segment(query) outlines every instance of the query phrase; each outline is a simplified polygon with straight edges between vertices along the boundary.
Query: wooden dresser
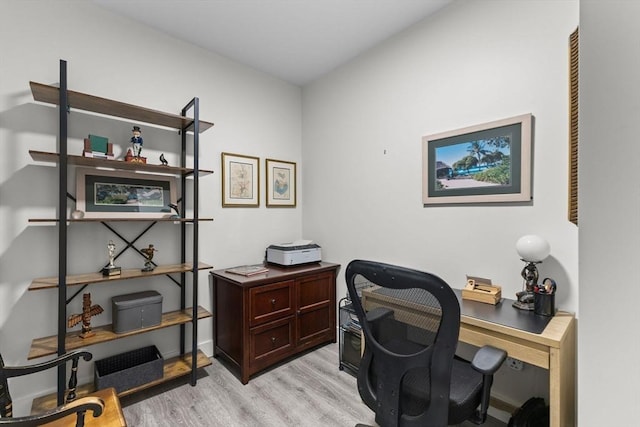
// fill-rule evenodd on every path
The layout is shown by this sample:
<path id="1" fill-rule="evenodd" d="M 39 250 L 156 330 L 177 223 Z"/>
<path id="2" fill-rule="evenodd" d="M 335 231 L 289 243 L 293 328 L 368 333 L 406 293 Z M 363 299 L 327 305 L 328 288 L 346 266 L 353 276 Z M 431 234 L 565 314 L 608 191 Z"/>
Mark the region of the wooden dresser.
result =
<path id="1" fill-rule="evenodd" d="M 298 267 L 280 267 L 269 265 L 269 272 L 248 277 L 219 270 L 211 272 L 213 285 L 214 337 L 214 357 L 222 356 L 238 368 L 242 384 L 248 383 L 250 376 L 296 354 L 318 345 L 336 341 L 336 276 L 340 265 L 322 262 Z"/>

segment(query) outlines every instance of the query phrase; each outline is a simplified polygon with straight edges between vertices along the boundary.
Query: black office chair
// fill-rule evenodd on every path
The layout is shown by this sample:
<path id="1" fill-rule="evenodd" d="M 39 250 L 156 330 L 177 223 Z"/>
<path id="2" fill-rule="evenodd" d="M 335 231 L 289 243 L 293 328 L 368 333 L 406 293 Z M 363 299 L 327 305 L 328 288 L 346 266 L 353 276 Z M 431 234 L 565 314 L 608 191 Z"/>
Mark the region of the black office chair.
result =
<path id="1" fill-rule="evenodd" d="M 358 372 L 358 390 L 365 404 L 376 413 L 375 421 L 382 427 L 409 426 L 443 426 L 461 423 L 468 419 L 477 424 L 483 424 L 486 419 L 493 376 L 506 357 L 506 352 L 489 346 L 481 348 L 470 363 L 455 356 L 460 326 L 460 306 L 454 291 L 442 279 L 428 273 L 371 261 L 355 260 L 348 265 L 346 272 L 347 288 L 365 337 L 365 348 Z M 363 288 L 363 281 L 371 286 Z"/>

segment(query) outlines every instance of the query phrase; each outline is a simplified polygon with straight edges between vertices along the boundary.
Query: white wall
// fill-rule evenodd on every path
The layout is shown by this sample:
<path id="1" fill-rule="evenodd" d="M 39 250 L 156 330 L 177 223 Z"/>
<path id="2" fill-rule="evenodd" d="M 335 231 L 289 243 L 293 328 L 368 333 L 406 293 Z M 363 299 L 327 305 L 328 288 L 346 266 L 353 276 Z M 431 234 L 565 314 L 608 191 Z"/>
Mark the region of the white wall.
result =
<path id="1" fill-rule="evenodd" d="M 637 18 L 640 14 L 640 3 L 625 1 L 600 1 L 582 0 L 580 6 L 580 143 L 579 151 L 580 311 L 580 336 L 578 349 L 579 417 L 580 426 L 619 426 L 635 424 L 640 369 L 637 361 L 640 345 L 636 328 L 640 321 L 637 293 L 638 287 L 637 265 L 640 254 L 639 235 L 640 190 L 634 159 L 640 158 L 640 146 L 638 142 L 638 123 L 640 116 L 640 30 L 637 25 Z"/>
<path id="2" fill-rule="evenodd" d="M 56 334 L 57 295 L 53 290 L 27 292 L 31 279 L 57 275 L 57 229 L 54 225 L 40 226 L 28 225 L 28 218 L 55 217 L 57 204 L 56 169 L 50 165 L 34 164 L 27 150 L 56 151 L 57 109 L 34 102 L 29 89 L 29 80 L 50 84 L 59 82 L 58 60 L 68 59 L 69 89 L 178 114 L 183 106 L 196 95 L 200 98 L 200 117 L 216 125 L 201 135 L 200 167 L 216 171 L 201 180 L 200 216 L 216 218 L 214 222 L 201 223 L 201 259 L 219 268 L 262 261 L 267 244 L 301 237 L 301 209 L 265 209 L 264 204 L 264 176 L 261 180 L 261 208 L 221 208 L 221 151 L 261 157 L 261 176 L 266 157 L 301 163 L 301 89 L 111 14 L 86 1 L 5 1 L 0 4 L 0 307 L 0 348 L 6 364 L 25 364 L 32 338 Z M 70 153 L 81 153 L 81 141 L 89 132 L 107 136 L 115 143 L 117 152 L 125 151 L 133 123 L 142 126 L 148 160 L 157 163 L 162 151 L 173 165 L 177 163 L 173 150 L 180 147 L 178 134 L 128 121 L 119 122 L 72 111 L 69 117 Z M 101 225 L 74 224 L 70 227 L 69 274 L 96 271 L 107 261 L 106 243 L 113 236 Z M 91 321 L 95 326 L 111 322 L 110 296 L 151 288 L 163 293 L 165 310 L 178 308 L 178 288 L 166 279 L 89 286 L 93 301 L 101 305 L 106 311 Z M 90 347 L 96 359 L 152 343 L 156 344 L 166 358 L 178 353 L 178 328 L 169 329 Z M 159 250 L 155 258 L 160 263 L 177 263 L 177 227 L 161 223 L 141 243 L 154 243 Z M 19 411 L 32 395 L 55 389 L 55 372 L 34 379 L 12 381 L 12 391 Z M 198 343 L 211 356 L 211 320 L 200 321 Z M 207 271 L 199 274 L 201 305 L 210 309 L 210 287 Z M 143 265 L 140 257 L 127 256 L 117 262 L 125 269 Z M 141 226 L 122 224 L 116 227 L 131 239 Z M 80 313 L 81 296 L 68 305 L 69 313 Z M 91 374 L 88 363 L 80 373 L 87 379 Z"/>
<path id="3" fill-rule="evenodd" d="M 489 277 L 503 286 L 504 295 L 512 298 L 522 287 L 520 271 L 523 266 L 515 250 L 515 241 L 524 234 L 535 233 L 546 237 L 551 245 L 551 255 L 540 267 L 541 275 L 555 278 L 559 286 L 557 305 L 563 310 L 578 311 L 578 253 L 577 228 L 567 220 L 568 138 L 568 36 L 578 25 L 578 1 L 460 1 L 303 89 L 303 187 L 304 201 L 303 234 L 322 243 L 325 259 L 345 265 L 354 258 L 373 259 L 423 269 L 437 274 L 455 287 L 463 287 L 466 274 Z M 421 199 L 421 136 L 518 115 L 531 112 L 535 117 L 533 185 L 533 203 L 514 205 L 423 207 Z M 512 382 L 530 385 L 503 393 L 518 405 L 527 398 L 545 392 L 547 375 L 538 375 L 532 367 L 498 385 L 504 390 Z M 347 293 L 341 276 L 339 296 Z"/>

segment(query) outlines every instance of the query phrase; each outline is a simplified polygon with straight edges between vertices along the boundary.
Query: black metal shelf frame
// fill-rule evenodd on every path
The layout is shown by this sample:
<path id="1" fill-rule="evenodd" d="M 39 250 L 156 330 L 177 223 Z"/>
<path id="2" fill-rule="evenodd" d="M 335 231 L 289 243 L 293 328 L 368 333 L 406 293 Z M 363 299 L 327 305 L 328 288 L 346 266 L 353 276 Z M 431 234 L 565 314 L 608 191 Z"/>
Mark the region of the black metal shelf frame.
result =
<path id="1" fill-rule="evenodd" d="M 66 316 L 67 304 L 88 285 L 83 286 L 68 299 L 66 279 L 67 273 L 68 218 L 67 209 L 68 147 L 68 114 L 70 110 L 67 89 L 67 62 L 60 59 L 59 105 L 59 142 L 58 182 L 59 194 L 58 213 L 60 220 L 58 224 L 58 318 L 57 351 L 58 355 L 65 354 L 65 339 L 67 327 Z M 187 113 L 191 112 L 192 116 L 180 130 L 181 138 L 181 167 L 186 168 L 187 158 L 187 133 L 193 132 L 193 174 L 181 174 L 180 181 L 181 188 L 180 211 L 183 219 L 186 208 L 187 175 L 191 176 L 191 183 L 193 187 L 193 220 L 189 221 L 192 225 L 192 254 L 193 266 L 191 271 L 192 281 L 192 307 L 198 307 L 198 259 L 199 207 L 198 203 L 199 191 L 199 168 L 199 135 L 200 131 L 199 114 L 199 100 L 196 96 L 181 110 L 181 116 L 188 118 Z M 197 380 L 197 345 L 198 321 L 197 312 L 194 308 L 191 321 L 192 327 L 191 369 L 190 384 L 195 387 Z M 136 241 L 150 230 L 158 221 L 149 220 L 153 222 L 146 227 L 133 239 L 126 239 L 105 221 L 99 222 L 126 243 L 126 247 L 119 252 L 118 257 L 130 247 L 140 253 L 140 250 L 134 245 Z M 59 366 L 57 376 L 57 395 L 58 405 L 64 404 L 64 392 L 66 388 L 66 373 L 65 366 Z M 180 287 L 180 306 L 183 311 L 186 307 L 186 272 L 180 272 L 180 281 L 167 274 L 167 277 Z M 185 264 L 187 256 L 186 221 L 180 221 L 181 245 L 181 262 Z M 186 324 L 180 324 L 180 355 L 185 356 Z"/>

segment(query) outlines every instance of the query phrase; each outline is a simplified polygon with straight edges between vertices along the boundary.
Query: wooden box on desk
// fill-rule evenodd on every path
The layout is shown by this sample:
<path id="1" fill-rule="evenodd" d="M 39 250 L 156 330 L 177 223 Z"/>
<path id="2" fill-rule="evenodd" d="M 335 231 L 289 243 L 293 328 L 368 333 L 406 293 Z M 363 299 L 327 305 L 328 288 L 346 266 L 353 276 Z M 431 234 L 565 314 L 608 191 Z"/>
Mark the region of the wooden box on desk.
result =
<path id="1" fill-rule="evenodd" d="M 478 280 L 469 279 L 466 286 L 462 290 L 462 299 L 470 300 L 496 305 L 501 299 L 501 287 L 477 281 Z"/>

